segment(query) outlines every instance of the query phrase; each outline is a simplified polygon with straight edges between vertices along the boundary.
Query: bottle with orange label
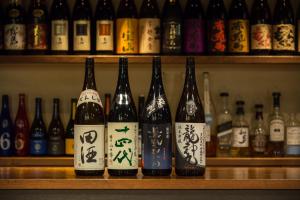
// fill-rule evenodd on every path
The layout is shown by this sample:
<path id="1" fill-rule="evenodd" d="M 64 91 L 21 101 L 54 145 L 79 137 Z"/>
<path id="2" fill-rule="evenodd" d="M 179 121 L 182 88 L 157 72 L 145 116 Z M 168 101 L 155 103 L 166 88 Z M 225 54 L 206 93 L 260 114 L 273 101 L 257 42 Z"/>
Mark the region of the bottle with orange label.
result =
<path id="1" fill-rule="evenodd" d="M 121 0 L 119 6 L 117 14 L 116 25 L 116 53 L 119 54 L 138 54 L 138 23 L 137 10 L 135 4 L 133 0 Z"/>

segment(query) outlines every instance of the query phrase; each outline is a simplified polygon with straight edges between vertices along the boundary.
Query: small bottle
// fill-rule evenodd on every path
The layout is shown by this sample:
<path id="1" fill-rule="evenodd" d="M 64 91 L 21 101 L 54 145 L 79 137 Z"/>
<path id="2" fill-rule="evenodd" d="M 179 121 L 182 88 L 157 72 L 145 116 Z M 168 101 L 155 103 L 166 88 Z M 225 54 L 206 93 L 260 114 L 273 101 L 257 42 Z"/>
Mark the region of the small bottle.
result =
<path id="1" fill-rule="evenodd" d="M 290 118 L 286 125 L 286 142 L 285 146 L 286 148 L 285 155 L 288 156 L 300 156 L 300 123 L 297 119 L 295 114 L 291 113 L 293 114 L 290 114 Z"/>
<path id="2" fill-rule="evenodd" d="M 142 123 L 143 114 L 145 106 L 145 99 L 144 95 L 140 95 L 138 101 L 138 113 L 139 127 L 138 142 L 139 140 L 138 149 L 139 157 L 141 157 L 142 151 Z"/>
<path id="3" fill-rule="evenodd" d="M 237 108 L 235 121 L 234 119 L 233 124 L 233 134 L 232 141 L 231 156 L 234 157 L 245 157 L 249 156 L 249 126 L 245 118 L 244 109 L 244 105 L 245 105 L 244 101 L 238 101 L 236 102 Z"/>
<path id="4" fill-rule="evenodd" d="M 108 127 L 109 115 L 111 107 L 111 94 L 107 94 L 109 93 L 105 94 L 104 113 L 105 111 L 105 154 L 107 157 L 108 149 Z"/>
<path id="5" fill-rule="evenodd" d="M 68 156 L 74 156 L 74 125 L 75 117 L 77 102 L 78 100 L 76 98 L 72 98 L 71 101 L 70 117 L 69 121 L 67 125 L 65 139 L 65 154 Z"/>

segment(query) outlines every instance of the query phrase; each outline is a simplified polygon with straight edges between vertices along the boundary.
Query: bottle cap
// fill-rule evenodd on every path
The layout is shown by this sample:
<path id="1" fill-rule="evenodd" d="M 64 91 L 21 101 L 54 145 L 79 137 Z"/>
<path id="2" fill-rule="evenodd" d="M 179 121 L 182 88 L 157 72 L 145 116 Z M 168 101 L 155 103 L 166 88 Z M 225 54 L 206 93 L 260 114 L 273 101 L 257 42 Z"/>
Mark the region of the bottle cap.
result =
<path id="1" fill-rule="evenodd" d="M 239 101 L 236 101 L 236 105 L 241 106 L 245 105 L 245 102 L 241 100 L 237 100 Z"/>
<path id="2" fill-rule="evenodd" d="M 225 92 L 221 92 L 220 95 L 222 97 L 228 97 L 229 95 L 229 93 Z"/>

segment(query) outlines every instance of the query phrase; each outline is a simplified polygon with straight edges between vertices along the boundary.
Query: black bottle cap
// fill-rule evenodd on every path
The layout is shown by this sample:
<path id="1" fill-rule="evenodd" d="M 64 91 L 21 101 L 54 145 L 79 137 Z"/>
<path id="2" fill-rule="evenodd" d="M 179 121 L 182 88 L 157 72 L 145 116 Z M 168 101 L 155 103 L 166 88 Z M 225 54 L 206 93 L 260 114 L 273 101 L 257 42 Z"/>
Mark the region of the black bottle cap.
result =
<path id="1" fill-rule="evenodd" d="M 279 92 L 273 92 L 272 95 L 274 97 L 280 97 L 281 95 L 281 93 Z"/>
<path id="2" fill-rule="evenodd" d="M 54 104 L 58 104 L 59 102 L 59 98 L 54 98 L 53 101 Z"/>
<path id="3" fill-rule="evenodd" d="M 245 102 L 241 100 L 237 100 L 239 101 L 236 101 L 236 105 L 241 106 L 245 105 Z"/>
<path id="4" fill-rule="evenodd" d="M 222 97 L 228 97 L 229 95 L 229 93 L 225 92 L 221 92 L 220 95 Z"/>
<path id="5" fill-rule="evenodd" d="M 265 107 L 262 105 L 264 104 L 255 104 L 255 108 L 257 109 Z"/>

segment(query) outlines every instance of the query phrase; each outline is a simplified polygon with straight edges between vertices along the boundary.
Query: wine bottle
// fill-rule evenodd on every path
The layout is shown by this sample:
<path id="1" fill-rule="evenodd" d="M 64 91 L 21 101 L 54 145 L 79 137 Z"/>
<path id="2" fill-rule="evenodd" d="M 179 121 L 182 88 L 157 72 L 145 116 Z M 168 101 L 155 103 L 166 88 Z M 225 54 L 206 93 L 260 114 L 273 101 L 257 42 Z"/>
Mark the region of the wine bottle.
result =
<path id="1" fill-rule="evenodd" d="M 76 105 L 78 100 L 76 98 L 72 98 L 71 101 L 70 118 L 67 125 L 65 139 L 65 154 L 68 156 L 73 156 L 74 154 L 74 125 L 76 109 Z"/>
<path id="2" fill-rule="evenodd" d="M 228 49 L 230 54 L 248 54 L 249 52 L 250 47 L 249 40 L 249 22 L 248 9 L 245 0 L 233 0 L 230 7 L 229 16 L 229 39 L 228 41 L 229 45 Z"/>
<path id="3" fill-rule="evenodd" d="M 96 9 L 95 19 L 96 21 L 96 53 L 99 54 L 113 54 L 114 52 L 114 29 L 115 23 L 114 25 L 115 15 L 115 11 L 111 0 L 99 0 Z"/>
<path id="4" fill-rule="evenodd" d="M 51 53 L 54 54 L 69 54 L 70 52 L 70 36 L 69 38 L 70 32 L 69 33 L 70 27 L 70 17 L 69 8 L 68 4 L 66 0 L 54 0 L 52 4 L 51 10 L 51 14 L 50 18 L 51 22 Z"/>
<path id="5" fill-rule="evenodd" d="M 178 0 L 167 0 L 164 5 L 163 11 L 162 22 L 162 27 L 163 25 L 162 32 L 162 53 L 165 54 L 180 54 L 182 51 L 183 28 L 182 23 L 182 10 L 180 4 Z"/>
<path id="6" fill-rule="evenodd" d="M 13 124 L 10 115 L 9 103 L 9 99 L 8 95 L 3 95 L 2 98 L 2 109 L 0 117 L 0 156 L 12 156 L 14 153 L 14 135 Z"/>
<path id="7" fill-rule="evenodd" d="M 20 1 L 21 0 L 10 0 L 9 3 L 8 7 L 6 9 L 4 21 L 4 47 L 5 53 L 10 54 L 23 54 L 25 50 L 26 46 L 26 27 L 25 10 Z"/>
<path id="8" fill-rule="evenodd" d="M 108 122 L 111 104 L 111 94 L 105 94 L 105 102 L 104 106 L 105 118 L 105 154 L 107 157 L 108 147 Z"/>
<path id="9" fill-rule="evenodd" d="M 152 79 L 149 92 L 148 97 L 145 104 L 145 109 L 143 114 L 142 125 L 143 132 L 142 139 L 143 148 L 142 153 L 142 173 L 147 176 L 170 176 L 172 169 L 172 121 L 170 109 L 164 89 L 161 72 L 161 61 L 160 57 L 154 57 L 153 62 Z"/>
<path id="10" fill-rule="evenodd" d="M 15 154 L 18 156 L 27 156 L 29 153 L 29 131 L 30 133 L 29 123 L 26 110 L 25 101 L 25 94 L 19 94 L 19 105 L 17 113 L 15 120 L 15 127 L 14 125 L 15 137 L 14 141 L 15 147 Z"/>
<path id="11" fill-rule="evenodd" d="M 287 123 L 286 128 L 286 142 L 285 147 L 286 145 L 285 155 L 288 156 L 300 156 L 300 123 L 297 119 L 295 114 L 291 112 L 289 120 Z"/>
<path id="12" fill-rule="evenodd" d="M 205 171 L 206 159 L 206 149 L 205 122 L 204 108 L 203 108 L 198 91 L 196 83 L 195 70 L 195 61 L 193 57 L 188 57 L 186 67 L 186 75 L 184 87 L 180 101 L 177 110 L 175 122 L 176 140 L 176 156 L 175 161 L 176 165 L 175 170 L 177 175 L 184 176 L 199 176 L 203 175 Z"/>
<path id="13" fill-rule="evenodd" d="M 85 74 L 85 78 L 83 88 L 77 103 L 77 108 L 75 116 L 74 135 L 74 166 L 76 175 L 83 176 L 92 176 L 103 175 L 105 166 L 104 153 L 104 113 L 103 108 L 100 97 L 97 91 L 96 86 L 94 71 L 94 58 L 87 58 L 86 61 Z"/>
<path id="14" fill-rule="evenodd" d="M 64 127 L 60 118 L 59 109 L 59 102 L 60 102 L 58 98 L 54 98 L 53 101 L 53 112 L 52 119 L 49 126 L 48 133 L 48 155 L 53 156 L 60 156 L 64 155 L 65 151 L 65 136 Z"/>
<path id="15" fill-rule="evenodd" d="M 27 27 L 27 49 L 29 54 L 47 54 L 49 49 L 49 41 L 50 39 L 48 19 L 48 10 L 45 4 L 45 0 L 31 0 L 30 7 L 28 12 Z"/>
<path id="16" fill-rule="evenodd" d="M 116 40 L 117 44 L 116 53 L 119 54 L 136 54 L 139 52 L 138 49 L 138 21 L 137 10 L 135 5 L 134 0 L 121 0 L 118 9 L 117 14 L 116 27 Z"/>
<path id="17" fill-rule="evenodd" d="M 208 40 L 207 48 L 208 54 L 217 55 L 222 55 L 226 53 L 227 49 L 227 29 L 226 31 L 227 25 L 227 14 L 225 6 L 223 0 L 210 0 L 209 3 L 207 13 L 207 32 Z"/>
<path id="18" fill-rule="evenodd" d="M 42 156 L 47 155 L 47 139 L 46 126 L 43 119 L 42 114 L 42 99 L 38 97 L 35 101 L 36 105 L 35 112 L 35 116 L 33 122 L 31 126 L 30 137 L 30 155 L 33 156 Z"/>
<path id="19" fill-rule="evenodd" d="M 292 8 L 289 0 L 277 0 L 276 4 L 275 9 L 273 24 L 273 53 L 276 54 L 286 55 L 287 54 L 294 54 L 295 50 L 296 38 L 294 17 L 293 8 Z"/>
<path id="20" fill-rule="evenodd" d="M 144 95 L 140 95 L 138 99 L 138 116 L 139 124 L 138 141 L 138 149 L 139 157 L 141 157 L 142 151 L 142 122 L 143 115 L 145 104 L 145 99 Z"/>
<path id="21" fill-rule="evenodd" d="M 138 171 L 138 121 L 136 109 L 133 98 L 131 92 L 128 75 L 128 58 L 120 58 L 119 65 L 119 74 L 118 81 L 115 94 L 112 103 L 112 107 L 109 114 L 108 131 L 108 173 L 113 176 L 129 176 L 136 175 Z"/>
<path id="22" fill-rule="evenodd" d="M 184 19 L 184 38 L 183 43 L 184 49 L 184 53 L 189 54 L 204 54 L 205 52 L 205 48 L 206 44 L 205 39 L 205 31 L 206 33 L 205 27 L 206 23 L 204 14 L 200 0 L 188 0 L 185 8 Z"/>
<path id="23" fill-rule="evenodd" d="M 92 11 L 89 0 L 76 0 L 75 5 L 73 11 L 73 16 L 72 20 L 73 26 L 73 53 L 76 54 L 90 54 L 92 49 L 91 44 L 92 30 L 91 26 L 92 16 Z"/>
<path id="24" fill-rule="evenodd" d="M 140 10 L 139 27 L 139 53 L 142 54 L 159 54 L 160 52 L 160 40 L 161 28 L 160 13 L 159 8 L 157 2 L 157 0 L 143 0 L 143 2 Z"/>
<path id="25" fill-rule="evenodd" d="M 270 54 L 270 53 L 272 49 L 272 23 L 271 14 L 268 2 L 267 0 L 255 0 L 255 1 L 252 8 L 251 21 L 251 53 L 253 54 L 266 55 Z"/>

